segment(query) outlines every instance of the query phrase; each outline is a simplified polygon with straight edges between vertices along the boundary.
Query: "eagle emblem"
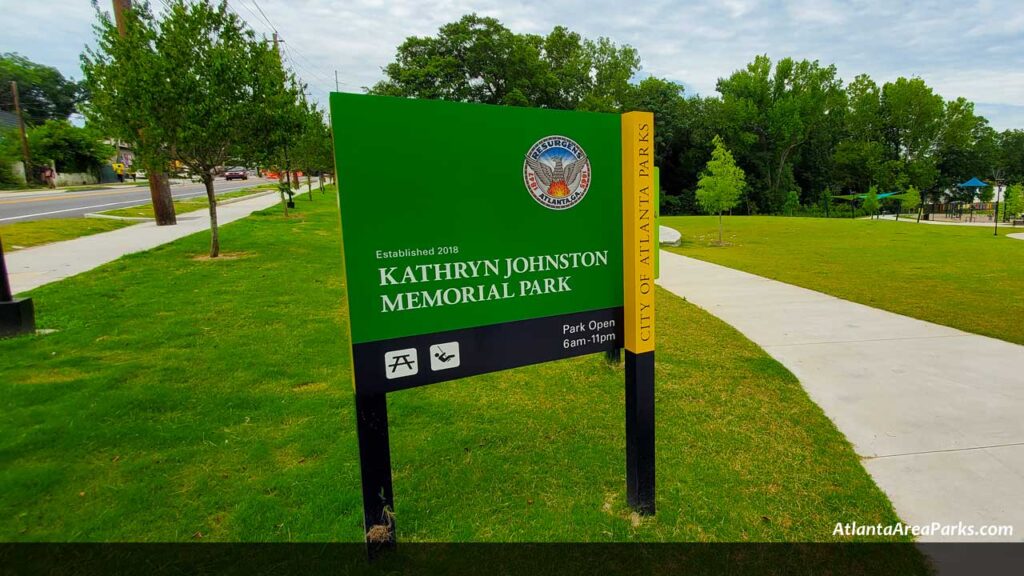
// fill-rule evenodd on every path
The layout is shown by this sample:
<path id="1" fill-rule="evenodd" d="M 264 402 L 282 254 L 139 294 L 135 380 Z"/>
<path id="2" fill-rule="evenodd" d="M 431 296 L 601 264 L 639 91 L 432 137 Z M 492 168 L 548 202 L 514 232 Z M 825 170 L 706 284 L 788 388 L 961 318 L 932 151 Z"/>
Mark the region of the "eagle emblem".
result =
<path id="1" fill-rule="evenodd" d="M 567 209 L 579 203 L 587 193 L 591 180 L 591 168 L 589 159 L 583 149 L 572 139 L 562 136 L 548 136 L 535 143 L 526 154 L 524 164 L 524 182 L 532 197 L 540 204 L 550 209 L 561 210 Z"/>

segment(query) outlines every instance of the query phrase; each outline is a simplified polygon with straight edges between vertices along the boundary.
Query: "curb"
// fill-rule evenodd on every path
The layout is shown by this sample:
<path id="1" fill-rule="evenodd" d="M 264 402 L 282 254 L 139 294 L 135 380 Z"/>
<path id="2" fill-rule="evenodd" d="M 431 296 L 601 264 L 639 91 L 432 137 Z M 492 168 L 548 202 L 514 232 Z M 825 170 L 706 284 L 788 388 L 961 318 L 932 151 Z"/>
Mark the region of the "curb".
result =
<path id="1" fill-rule="evenodd" d="M 266 189 L 264 190 L 260 190 L 248 195 L 233 198 L 222 201 L 218 201 L 218 205 L 225 205 L 267 195 L 273 193 L 278 193 L 278 190 L 272 189 Z"/>
<path id="2" fill-rule="evenodd" d="M 137 222 L 153 222 L 154 218 L 138 217 L 130 217 L 110 215 L 101 213 L 85 213 L 84 218 L 108 219 Z M 218 206 L 231 204 L 237 202 L 263 196 L 272 193 L 277 193 L 276 190 L 269 189 L 262 190 L 243 196 L 232 198 L 217 202 Z"/>
<path id="3" fill-rule="evenodd" d="M 153 218 L 137 217 L 127 217 L 103 214 L 101 213 L 87 213 L 83 215 L 84 218 L 105 219 L 119 220 L 123 221 L 146 222 L 153 221 Z"/>

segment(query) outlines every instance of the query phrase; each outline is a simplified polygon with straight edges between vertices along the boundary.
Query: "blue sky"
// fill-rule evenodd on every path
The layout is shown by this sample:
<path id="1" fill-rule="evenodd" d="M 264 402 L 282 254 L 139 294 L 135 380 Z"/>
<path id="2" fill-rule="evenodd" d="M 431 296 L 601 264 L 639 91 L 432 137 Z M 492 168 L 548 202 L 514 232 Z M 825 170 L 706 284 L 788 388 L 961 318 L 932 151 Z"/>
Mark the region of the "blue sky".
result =
<path id="1" fill-rule="evenodd" d="M 946 98 L 967 97 L 996 129 L 1024 128 L 1024 8 L 1020 0 L 933 1 L 873 0 L 710 0 L 625 2 L 566 0 L 555 2 L 491 0 L 229 0 L 229 4 L 258 32 L 269 34 L 271 25 L 282 34 L 290 62 L 319 100 L 334 87 L 334 70 L 338 70 L 342 91 L 357 91 L 381 78 L 380 69 L 392 59 L 395 47 L 408 35 L 432 35 L 439 26 L 470 12 L 497 17 L 516 32 L 545 33 L 559 23 L 589 37 L 606 36 L 618 43 L 629 43 L 639 50 L 643 64 L 641 75 L 663 76 L 683 84 L 689 93 L 713 94 L 716 81 L 764 52 L 775 59 L 788 56 L 834 63 L 845 80 L 866 72 L 880 83 L 902 76 L 920 76 Z M 93 8 L 88 0 L 41 0 L 29 3 L 0 0 L 0 13 L 4 14 L 4 32 L 0 39 L 0 52 L 15 51 L 78 78 L 78 54 L 92 37 Z M 100 6 L 108 10 L 111 0 L 100 0 Z M 155 7 L 162 7 L 162 0 L 150 0 Z"/>

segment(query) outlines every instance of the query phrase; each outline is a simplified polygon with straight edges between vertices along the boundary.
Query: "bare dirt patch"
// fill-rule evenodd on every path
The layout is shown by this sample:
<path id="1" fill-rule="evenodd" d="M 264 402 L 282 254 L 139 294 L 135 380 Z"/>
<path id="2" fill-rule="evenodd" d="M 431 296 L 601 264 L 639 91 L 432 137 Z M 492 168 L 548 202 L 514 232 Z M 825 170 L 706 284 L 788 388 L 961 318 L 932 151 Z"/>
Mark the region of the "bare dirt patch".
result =
<path id="1" fill-rule="evenodd" d="M 210 261 L 233 260 L 251 257 L 256 255 L 255 253 L 246 251 L 239 251 L 237 252 L 222 252 L 217 258 L 211 258 L 208 254 L 204 254 L 193 256 L 191 260 L 198 261 Z"/>

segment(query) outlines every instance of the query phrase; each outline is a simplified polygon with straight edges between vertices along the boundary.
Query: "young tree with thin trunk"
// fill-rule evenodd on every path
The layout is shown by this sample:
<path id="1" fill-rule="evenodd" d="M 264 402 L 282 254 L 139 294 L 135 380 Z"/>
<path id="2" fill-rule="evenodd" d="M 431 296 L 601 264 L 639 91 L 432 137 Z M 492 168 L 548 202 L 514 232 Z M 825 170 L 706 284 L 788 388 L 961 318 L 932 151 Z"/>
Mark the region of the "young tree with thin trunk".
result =
<path id="1" fill-rule="evenodd" d="M 167 17 L 162 23 L 157 45 L 169 71 L 173 71 L 167 87 L 172 105 L 164 112 L 159 133 L 174 157 L 200 176 L 206 188 L 211 226 L 211 258 L 220 253 L 216 200 L 213 182 L 215 169 L 234 156 L 247 157 L 264 144 L 264 133 L 277 110 L 274 101 L 284 88 L 262 77 L 267 70 L 280 69 L 280 62 L 267 43 L 258 41 L 237 15 L 228 9 L 226 2 L 215 4 L 210 0 L 175 0 Z"/>
<path id="2" fill-rule="evenodd" d="M 745 175 L 743 170 L 736 165 L 731 153 L 725 146 L 720 136 L 716 135 L 713 140 L 714 148 L 711 159 L 707 163 L 704 171 L 700 178 L 696 192 L 697 199 L 703 210 L 710 214 L 718 214 L 719 220 L 719 245 L 723 245 L 723 229 L 722 214 L 738 204 L 745 185 Z"/>
<path id="3" fill-rule="evenodd" d="M 298 168 L 306 174 L 309 188 L 309 198 L 312 199 L 312 190 L 310 175 L 315 172 L 322 173 L 330 170 L 333 162 L 330 131 L 324 119 L 322 111 L 314 105 L 303 100 L 300 105 L 303 111 L 302 124 L 302 129 L 292 148 L 293 152 L 293 161 Z"/>
<path id="4" fill-rule="evenodd" d="M 914 186 L 910 186 L 905 193 L 901 196 L 900 205 L 901 210 L 913 211 L 917 211 L 921 204 L 921 195 L 918 189 Z M 897 212 L 897 221 L 899 216 Z"/>
<path id="5" fill-rule="evenodd" d="M 1003 215 L 1009 218 L 1015 218 L 1024 211 L 1024 185 L 1017 183 L 1007 187 L 1004 198 Z"/>
<path id="6" fill-rule="evenodd" d="M 877 191 L 877 186 L 871 185 L 863 204 L 863 207 L 872 219 L 875 217 L 879 208 L 879 203 Z"/>
<path id="7" fill-rule="evenodd" d="M 201 178 L 206 188 L 211 228 L 210 257 L 218 257 L 220 250 L 216 198 L 214 188 L 214 171 L 233 158 L 252 158 L 256 151 L 268 146 L 266 132 L 274 123 L 274 114 L 278 111 L 284 86 L 275 81 L 281 66 L 277 56 L 265 42 L 258 41 L 240 18 L 223 1 L 203 0 L 171 0 L 167 12 L 160 21 L 142 16 L 139 23 L 149 23 L 149 43 L 152 47 L 149 76 L 154 81 L 150 90 L 135 99 L 130 112 L 147 142 L 159 143 L 170 159 L 181 163 Z"/>

